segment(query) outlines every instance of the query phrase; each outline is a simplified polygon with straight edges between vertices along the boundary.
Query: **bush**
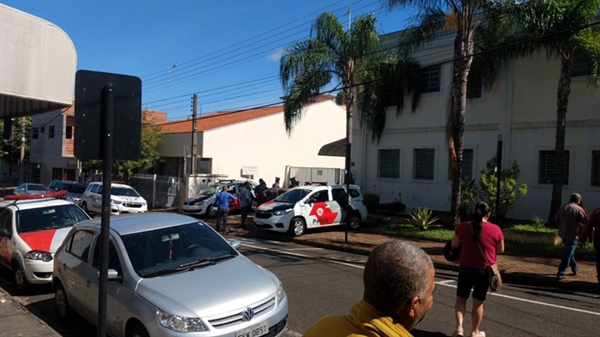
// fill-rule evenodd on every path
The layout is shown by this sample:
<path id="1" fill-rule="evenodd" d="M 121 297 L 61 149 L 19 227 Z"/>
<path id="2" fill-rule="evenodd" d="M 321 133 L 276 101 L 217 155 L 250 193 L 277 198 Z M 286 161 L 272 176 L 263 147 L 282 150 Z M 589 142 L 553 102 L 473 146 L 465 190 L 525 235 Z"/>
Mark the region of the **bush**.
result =
<path id="1" fill-rule="evenodd" d="M 402 203 L 398 201 L 395 202 L 383 204 L 379 204 L 378 209 L 379 211 L 387 213 L 395 213 L 393 214 L 404 213 L 406 210 L 406 206 Z"/>
<path id="2" fill-rule="evenodd" d="M 371 213 L 375 212 L 378 208 L 380 200 L 380 196 L 374 193 L 365 193 L 363 196 L 364 201 L 368 211 Z"/>
<path id="3" fill-rule="evenodd" d="M 409 219 L 409 223 L 418 228 L 425 230 L 427 230 L 431 224 L 435 223 L 439 218 L 436 216 L 432 218 L 432 210 L 426 209 L 427 208 L 420 209 L 422 208 L 418 208 L 412 212 Z"/>

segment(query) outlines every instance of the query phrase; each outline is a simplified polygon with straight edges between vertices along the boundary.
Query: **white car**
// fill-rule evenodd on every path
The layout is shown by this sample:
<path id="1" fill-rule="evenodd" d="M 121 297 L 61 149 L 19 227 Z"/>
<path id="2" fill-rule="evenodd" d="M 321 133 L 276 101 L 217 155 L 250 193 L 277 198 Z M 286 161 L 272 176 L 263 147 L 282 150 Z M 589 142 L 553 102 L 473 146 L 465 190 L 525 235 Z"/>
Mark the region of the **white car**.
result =
<path id="1" fill-rule="evenodd" d="M 217 208 L 213 206 L 216 193 L 221 191 L 222 186 L 226 185 L 228 187 L 228 191 L 235 196 L 237 196 L 241 189 L 245 181 L 225 180 L 213 185 L 203 190 L 198 195 L 185 200 L 182 207 L 184 213 L 192 215 L 214 217 L 216 216 Z M 248 181 L 250 184 L 250 190 L 252 198 L 252 210 L 255 210 L 257 206 L 255 197 L 254 196 L 254 189 L 257 185 L 252 181 Z M 230 211 L 235 211 L 239 209 L 239 201 L 236 200 L 230 204 Z"/>
<path id="2" fill-rule="evenodd" d="M 316 185 L 297 187 L 288 191 L 274 199 L 259 206 L 254 214 L 254 226 L 261 229 L 280 232 L 287 232 L 295 236 L 303 235 L 307 229 L 342 225 L 346 223 L 345 204 L 350 199 L 349 215 L 350 229 L 357 229 L 363 221 L 367 220 L 368 212 L 360 188 L 356 185 L 350 185 L 350 198 L 346 193 L 346 185 L 339 184 L 326 186 Z"/>
<path id="3" fill-rule="evenodd" d="M 76 205 L 66 200 L 55 199 L 61 192 L 54 192 L 39 195 L 23 196 L 7 196 L 4 201 L 0 201 L 0 263 L 12 270 L 15 283 L 19 292 L 25 291 L 32 284 L 44 284 L 51 283 L 52 277 L 54 254 L 66 235 L 74 224 L 80 221 L 91 219 L 88 215 Z"/>
<path id="4" fill-rule="evenodd" d="M 171 213 L 149 213 L 111 218 L 109 235 L 107 301 L 107 331 L 110 336 L 141 337 L 153 336 L 192 337 L 275 337 L 283 335 L 288 318 L 288 301 L 281 282 L 275 274 L 255 264 L 236 250 L 241 241 L 228 242 L 208 225 L 190 216 Z M 53 284 L 58 317 L 66 323 L 71 322 L 69 316 L 75 311 L 93 323 L 98 321 L 99 268 L 102 249 L 100 244 L 101 220 L 96 219 L 75 224 L 56 254 Z"/>
<path id="5" fill-rule="evenodd" d="M 112 214 L 131 213 L 144 213 L 148 210 L 146 200 L 132 187 L 128 185 L 120 183 L 111 183 L 111 200 L 110 211 Z M 103 189 L 102 182 L 93 182 L 88 185 L 79 202 L 82 208 L 87 212 L 101 213 L 102 209 L 102 195 Z"/>

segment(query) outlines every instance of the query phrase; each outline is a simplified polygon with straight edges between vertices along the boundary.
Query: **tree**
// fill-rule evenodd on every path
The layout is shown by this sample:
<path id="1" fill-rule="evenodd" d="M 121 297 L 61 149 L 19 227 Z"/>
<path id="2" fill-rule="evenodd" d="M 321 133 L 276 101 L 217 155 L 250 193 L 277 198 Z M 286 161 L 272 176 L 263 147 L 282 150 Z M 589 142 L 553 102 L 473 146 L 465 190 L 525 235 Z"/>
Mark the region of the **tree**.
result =
<path id="1" fill-rule="evenodd" d="M 504 10 L 503 1 L 482 0 L 478 1 L 460 0 L 382 0 L 391 8 L 413 6 L 417 8 L 419 12 L 416 16 L 418 23 L 411 29 L 407 29 L 401 42 L 408 50 L 413 50 L 431 41 L 442 32 L 452 30 L 456 32 L 453 48 L 453 74 L 450 99 L 446 124 L 446 142 L 450 160 L 450 173 L 452 181 L 451 204 L 451 214 L 454 226 L 460 222 L 459 209 L 461 202 L 461 179 L 463 155 L 463 139 L 466 111 L 466 103 L 468 76 L 478 47 L 483 49 L 484 42 L 492 42 L 490 38 L 500 32 L 500 13 Z M 487 74 L 481 76 L 483 80 L 493 79 L 500 63 L 490 62 L 492 68 L 486 69 Z M 488 55 L 487 58 L 494 58 L 494 55 Z M 488 86 L 493 82 L 487 82 Z"/>
<path id="2" fill-rule="evenodd" d="M 31 130 L 31 117 L 21 117 L 17 118 L 0 119 L 0 145 L 0 158 L 5 158 L 9 166 L 9 172 L 6 172 L 10 179 L 15 176 L 16 171 L 12 171 L 14 162 L 15 163 L 22 165 L 29 162 Z M 12 123 L 12 134 L 10 139 L 4 139 L 3 134 L 6 122 Z M 21 164 L 21 147 L 24 146 L 24 156 L 23 161 Z M 22 134 L 22 124 L 26 133 Z M 23 144 L 22 137 L 24 136 L 25 141 Z"/>
<path id="3" fill-rule="evenodd" d="M 357 96 L 359 70 L 365 62 L 370 62 L 378 50 L 380 41 L 376 26 L 376 18 L 370 14 L 357 17 L 347 32 L 337 18 L 332 13 L 322 13 L 314 22 L 310 38 L 295 43 L 285 51 L 280 61 L 280 77 L 285 94 L 284 113 L 285 128 L 288 133 L 292 131 L 294 124 L 302 118 L 303 106 L 334 80 L 338 81 L 337 86 L 341 88 L 346 109 L 346 158 L 345 169 L 347 174 L 346 182 L 350 177 L 351 150 L 354 106 Z"/>
<path id="4" fill-rule="evenodd" d="M 561 64 L 556 97 L 557 97 L 555 144 L 555 165 L 552 180 L 552 195 L 548 220 L 553 223 L 554 216 L 561 204 L 562 193 L 566 162 L 565 153 L 566 120 L 570 93 L 572 72 L 575 59 L 587 62 L 589 66 L 589 83 L 596 86 L 600 85 L 600 33 L 598 28 L 600 0 L 530 0 L 515 5 L 513 19 L 519 30 L 519 40 L 523 41 L 516 50 L 520 56 L 528 56 L 541 51 L 545 51 L 548 59 L 559 59 Z"/>
<path id="5" fill-rule="evenodd" d="M 112 174 L 126 178 L 137 171 L 152 168 L 160 158 L 160 155 L 156 149 L 162 139 L 162 135 L 156 126 L 149 121 L 147 117 L 147 113 L 144 109 L 142 113 L 141 156 L 137 161 L 124 161 L 114 160 L 112 168 Z M 87 172 L 97 170 L 102 170 L 102 161 L 93 160 L 83 162 L 83 170 Z"/>

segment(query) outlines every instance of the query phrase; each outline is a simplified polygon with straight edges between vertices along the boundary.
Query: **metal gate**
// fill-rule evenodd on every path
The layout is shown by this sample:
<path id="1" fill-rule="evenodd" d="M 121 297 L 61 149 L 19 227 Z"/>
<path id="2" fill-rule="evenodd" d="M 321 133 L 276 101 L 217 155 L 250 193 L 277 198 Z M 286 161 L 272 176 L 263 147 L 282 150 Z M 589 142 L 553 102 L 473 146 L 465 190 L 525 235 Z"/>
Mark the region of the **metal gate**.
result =
<path id="1" fill-rule="evenodd" d="M 130 185 L 136 189 L 148 202 L 150 208 L 165 208 L 178 207 L 179 203 L 178 199 L 180 184 L 180 178 L 173 176 L 167 176 L 139 174 L 134 174 L 130 179 Z"/>
<path id="2" fill-rule="evenodd" d="M 327 185 L 335 184 L 343 182 L 343 169 L 337 168 L 329 168 L 307 167 L 294 167 L 288 166 L 286 174 L 286 185 L 289 185 L 291 178 L 295 178 L 301 186 L 309 182 L 316 183 L 321 183 Z"/>

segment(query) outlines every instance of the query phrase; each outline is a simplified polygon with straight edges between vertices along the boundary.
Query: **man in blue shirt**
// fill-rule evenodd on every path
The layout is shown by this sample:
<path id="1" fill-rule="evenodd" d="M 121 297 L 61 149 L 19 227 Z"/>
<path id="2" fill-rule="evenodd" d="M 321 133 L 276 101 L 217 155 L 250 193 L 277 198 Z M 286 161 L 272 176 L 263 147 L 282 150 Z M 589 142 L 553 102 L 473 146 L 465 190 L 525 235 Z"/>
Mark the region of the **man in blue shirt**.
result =
<path id="1" fill-rule="evenodd" d="M 228 234 L 227 226 L 227 222 L 229 211 L 229 203 L 236 199 L 232 194 L 228 192 L 228 189 L 226 185 L 224 185 L 221 190 L 221 192 L 216 193 L 215 198 L 215 204 L 218 208 L 217 213 L 216 226 L 216 230 L 224 234 Z M 221 221 L 222 223 L 222 229 L 221 226 Z"/>

